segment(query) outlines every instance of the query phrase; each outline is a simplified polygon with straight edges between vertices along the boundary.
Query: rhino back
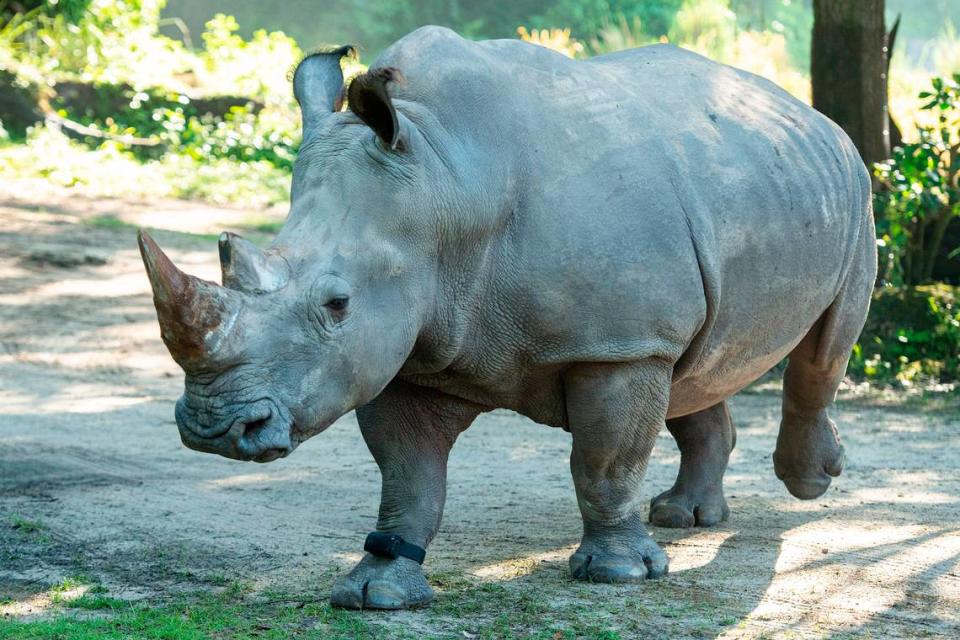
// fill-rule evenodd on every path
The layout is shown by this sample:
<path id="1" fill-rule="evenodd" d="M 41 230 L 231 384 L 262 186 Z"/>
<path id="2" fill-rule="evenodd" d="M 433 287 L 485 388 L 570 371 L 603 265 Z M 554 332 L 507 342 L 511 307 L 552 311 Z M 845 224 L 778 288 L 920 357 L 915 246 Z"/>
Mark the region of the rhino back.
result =
<path id="1" fill-rule="evenodd" d="M 468 42 L 443 28 L 420 29 L 390 48 L 375 65 L 400 67 L 406 79 L 397 96 L 426 105 L 449 133 L 479 150 L 470 157 L 492 174 L 511 218 L 499 239 L 487 293 L 508 309 L 479 322 L 477 344 L 494 345 L 500 354 L 489 367 L 491 377 L 512 366 L 587 360 L 627 360 L 648 355 L 672 355 L 678 360 L 675 380 L 698 393 L 722 379 L 731 392 L 751 381 L 787 354 L 836 297 L 865 216 L 870 217 L 867 175 L 854 147 L 838 127 L 770 82 L 675 47 L 655 45 L 580 62 L 520 41 Z"/>

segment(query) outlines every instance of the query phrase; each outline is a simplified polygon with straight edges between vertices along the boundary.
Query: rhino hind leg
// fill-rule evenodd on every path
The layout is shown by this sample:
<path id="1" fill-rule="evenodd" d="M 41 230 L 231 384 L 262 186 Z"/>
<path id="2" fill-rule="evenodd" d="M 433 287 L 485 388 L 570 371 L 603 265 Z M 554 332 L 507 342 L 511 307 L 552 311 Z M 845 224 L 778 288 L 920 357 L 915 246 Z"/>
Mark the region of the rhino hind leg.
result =
<path id="1" fill-rule="evenodd" d="M 655 439 L 664 422 L 670 387 L 670 368 L 661 361 L 644 361 L 637 363 L 613 364 L 582 364 L 568 371 L 564 379 L 568 419 L 573 442 L 570 464 L 583 522 L 583 537 L 580 545 L 569 561 L 571 575 L 576 579 L 594 582 L 635 582 L 664 575 L 668 572 L 668 558 L 647 532 L 644 525 L 641 484 Z"/>
<path id="2" fill-rule="evenodd" d="M 864 325 L 876 274 L 876 255 L 873 237 L 872 221 L 868 216 L 869 227 L 862 231 L 861 245 L 838 296 L 790 354 L 783 385 L 782 419 L 773 460 L 777 477 L 782 480 L 791 494 L 800 499 L 813 499 L 823 494 L 829 487 L 832 478 L 841 474 L 844 461 L 844 451 L 835 425 L 827 413 L 845 373 L 851 351 Z"/>
<path id="3" fill-rule="evenodd" d="M 670 528 L 709 527 L 726 520 L 730 514 L 723 492 L 722 481 L 730 454 L 736 444 L 736 434 L 726 402 L 722 402 L 703 411 L 667 421 L 666 426 L 675 439 L 681 452 L 680 468 L 674 486 L 651 500 L 649 519 L 653 525 Z"/>

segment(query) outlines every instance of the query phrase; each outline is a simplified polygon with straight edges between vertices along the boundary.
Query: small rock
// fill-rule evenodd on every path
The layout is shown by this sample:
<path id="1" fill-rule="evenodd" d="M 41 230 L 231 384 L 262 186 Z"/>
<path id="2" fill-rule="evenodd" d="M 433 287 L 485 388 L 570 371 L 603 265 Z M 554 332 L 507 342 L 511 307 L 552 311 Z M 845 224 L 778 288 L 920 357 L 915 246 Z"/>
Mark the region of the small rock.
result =
<path id="1" fill-rule="evenodd" d="M 34 266 L 49 266 L 68 269 L 84 266 L 101 266 L 107 264 L 108 260 L 104 256 L 89 252 L 78 252 L 66 250 L 61 247 L 41 247 L 35 249 L 22 260 Z"/>

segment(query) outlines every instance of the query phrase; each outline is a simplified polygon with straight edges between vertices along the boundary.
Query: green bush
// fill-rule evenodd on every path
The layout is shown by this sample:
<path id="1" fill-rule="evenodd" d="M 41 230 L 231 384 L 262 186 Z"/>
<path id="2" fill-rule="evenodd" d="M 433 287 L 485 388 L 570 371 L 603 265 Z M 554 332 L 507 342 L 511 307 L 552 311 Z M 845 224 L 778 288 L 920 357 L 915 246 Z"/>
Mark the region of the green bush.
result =
<path id="1" fill-rule="evenodd" d="M 920 109 L 937 113 L 937 126 L 919 128 L 919 140 L 894 149 L 892 160 L 876 165 L 875 173 L 882 185 L 875 198 L 882 278 L 890 283 L 912 285 L 930 281 L 948 226 L 953 218 L 960 216 L 960 97 L 960 74 L 955 74 L 951 79 L 933 78 L 931 90 L 918 94 L 924 103 Z"/>
<path id="2" fill-rule="evenodd" d="M 236 35 L 239 27 L 233 18 L 219 13 L 206 23 L 201 51 L 192 51 L 158 33 L 159 12 L 165 0 L 128 0 L 124 2 L 61 0 L 58 5 L 36 1 L 34 10 L 16 14 L 16 23 L 2 30 L 0 41 L 0 68 L 8 66 L 32 86 L 55 85 L 48 103 L 60 116 L 89 128 L 82 140 L 91 148 L 123 152 L 145 162 L 176 154 L 195 162 L 231 161 L 264 163 L 289 174 L 299 143 L 299 120 L 286 73 L 303 54 L 295 42 L 280 32 L 255 31 L 249 40 Z M 12 121 L 1 123 L 0 140 L 24 140 L 25 128 Z M 44 11 L 47 5 L 60 7 L 56 12 Z"/>
<path id="3" fill-rule="evenodd" d="M 960 288 L 944 284 L 910 287 L 883 287 L 875 291 L 868 320 L 858 343 L 854 349 L 848 369 L 849 374 L 855 378 L 886 382 L 897 382 L 906 385 L 921 381 L 948 382 L 960 380 L 960 308 L 957 303 L 960 296 Z"/>
<path id="4" fill-rule="evenodd" d="M 231 159 L 241 161 L 265 161 L 282 170 L 291 171 L 299 143 L 295 120 L 291 118 L 259 118 L 251 103 L 230 106 L 225 113 L 210 113 L 198 108 L 186 94 L 160 88 L 136 89 L 128 85 L 97 83 L 90 92 L 94 99 L 86 102 L 81 112 L 55 99 L 53 105 L 61 115 L 112 136 L 105 142 L 102 137 L 88 136 L 84 142 L 95 148 L 105 145 L 122 148 L 143 160 L 156 158 L 165 153 L 178 153 L 188 155 L 195 160 Z M 123 136 L 156 143 L 152 146 L 123 141 Z"/>
<path id="5" fill-rule="evenodd" d="M 83 18 L 92 0 L 19 0 L 14 3 L 0 2 L 0 24 L 4 24 L 16 14 L 28 14 L 32 12 L 42 13 L 47 16 L 53 17 L 61 14 L 70 24 L 75 24 Z"/>

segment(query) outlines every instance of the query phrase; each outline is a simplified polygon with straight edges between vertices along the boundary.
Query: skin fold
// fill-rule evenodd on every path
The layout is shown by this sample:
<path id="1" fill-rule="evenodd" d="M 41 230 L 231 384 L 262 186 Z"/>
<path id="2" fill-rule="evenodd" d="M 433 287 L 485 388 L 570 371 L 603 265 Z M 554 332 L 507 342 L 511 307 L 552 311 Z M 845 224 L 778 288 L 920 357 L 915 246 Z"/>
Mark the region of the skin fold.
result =
<path id="1" fill-rule="evenodd" d="M 774 459 L 775 472 L 793 495 L 806 500 L 821 495 L 843 466 L 843 449 L 827 412 L 865 318 L 876 270 L 869 178 L 853 145 L 836 125 L 767 81 L 670 46 L 656 45 L 577 62 L 520 41 L 470 42 L 443 28 L 424 27 L 397 42 L 345 91 L 339 61 L 348 48 L 308 56 L 294 75 L 294 91 L 303 111 L 304 139 L 294 170 L 290 216 L 273 244 L 263 252 L 235 235 L 221 238 L 224 287 L 180 273 L 145 233 L 140 238 L 164 340 L 187 377 L 175 415 L 186 446 L 239 459 L 266 462 L 283 456 L 354 408 L 362 434 L 383 475 L 378 528 L 426 548 L 439 529 L 445 497 L 447 457 L 457 438 L 480 413 L 503 407 L 571 433 L 571 468 L 584 527 L 582 543 L 569 561 L 572 577 L 592 582 L 638 581 L 667 574 L 668 559 L 643 526 L 712 526 L 729 517 L 721 480 L 737 438 L 725 400 L 787 357 L 782 421 Z M 368 555 L 333 588 L 332 603 L 343 607 L 393 609 L 423 605 L 433 596 L 419 565 L 405 558 L 390 560 Z M 666 426 L 682 451 L 678 479 L 648 506 L 641 503 L 641 483 L 656 436 Z"/>

